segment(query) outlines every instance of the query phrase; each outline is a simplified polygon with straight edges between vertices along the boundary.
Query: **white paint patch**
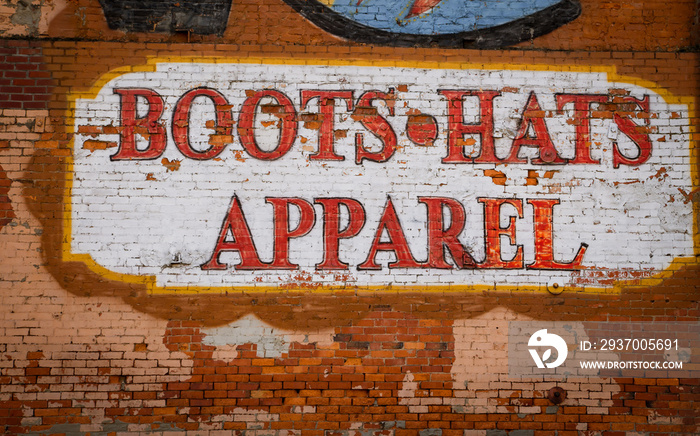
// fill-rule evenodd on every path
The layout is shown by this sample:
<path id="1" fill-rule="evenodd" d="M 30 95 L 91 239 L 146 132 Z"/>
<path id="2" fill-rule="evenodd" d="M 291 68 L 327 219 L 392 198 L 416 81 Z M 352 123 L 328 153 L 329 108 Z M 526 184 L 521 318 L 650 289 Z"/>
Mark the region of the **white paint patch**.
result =
<path id="1" fill-rule="evenodd" d="M 277 358 L 288 352 L 291 342 L 329 344 L 333 342 L 333 331 L 314 331 L 307 333 L 302 333 L 276 328 L 265 323 L 253 315 L 248 315 L 225 326 L 213 328 L 208 328 L 201 330 L 205 334 L 203 344 L 217 347 L 227 351 L 220 356 L 226 361 L 236 357 L 229 355 L 237 345 L 250 344 L 256 344 L 257 353 L 260 357 Z"/>
<path id="2" fill-rule="evenodd" d="M 415 394 L 418 387 L 418 383 L 414 381 L 415 377 L 413 375 L 410 370 L 407 370 L 402 382 L 402 386 L 398 393 L 398 397 L 402 399 L 415 398 Z"/>
<path id="3" fill-rule="evenodd" d="M 286 339 L 284 332 L 264 323 L 252 315 L 248 315 L 226 326 L 202 330 L 205 335 L 202 343 L 206 345 L 219 346 L 240 345 L 249 343 L 257 345 L 257 353 L 262 357 L 281 357 L 283 353 L 288 350 L 289 344 Z"/>

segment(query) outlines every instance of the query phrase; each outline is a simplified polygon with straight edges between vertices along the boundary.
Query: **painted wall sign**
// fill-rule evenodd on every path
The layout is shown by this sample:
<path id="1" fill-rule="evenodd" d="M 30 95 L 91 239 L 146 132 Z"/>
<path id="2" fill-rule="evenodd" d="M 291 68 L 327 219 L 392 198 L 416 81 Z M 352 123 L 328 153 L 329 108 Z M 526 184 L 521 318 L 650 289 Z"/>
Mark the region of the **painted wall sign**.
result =
<path id="1" fill-rule="evenodd" d="M 133 71 L 116 72 L 97 85 L 90 95 L 76 96 L 74 105 L 75 137 L 67 199 L 65 257 L 90 263 L 95 270 L 127 280 L 145 280 L 161 291 L 195 290 L 365 287 L 373 289 L 421 289 L 542 288 L 549 285 L 604 289 L 617 280 L 647 278 L 694 254 L 692 205 L 685 195 L 692 185 L 688 126 L 686 105 L 672 104 L 651 89 L 617 80 L 604 72 L 330 65 L 285 65 L 256 63 L 161 62 Z"/>
<path id="2" fill-rule="evenodd" d="M 458 0 L 284 0 L 291 7 L 320 28 L 344 39 L 371 44 L 398 46 L 435 46 L 461 48 L 498 48 L 511 45 L 543 35 L 577 18 L 581 12 L 579 0 L 503 0 L 482 2 Z M 100 0 L 109 28 L 135 32 L 160 32 L 173 33 L 179 31 L 203 34 L 223 34 L 227 25 L 232 0 L 189 0 L 184 2 L 171 0 Z"/>
<path id="3" fill-rule="evenodd" d="M 365 43 L 398 46 L 434 46 L 462 48 L 498 48 L 511 45 L 543 35 L 577 18 L 582 11 L 578 0 L 503 0 L 483 2 L 456 0 L 284 0 L 302 15 L 324 30 L 343 38 Z"/>

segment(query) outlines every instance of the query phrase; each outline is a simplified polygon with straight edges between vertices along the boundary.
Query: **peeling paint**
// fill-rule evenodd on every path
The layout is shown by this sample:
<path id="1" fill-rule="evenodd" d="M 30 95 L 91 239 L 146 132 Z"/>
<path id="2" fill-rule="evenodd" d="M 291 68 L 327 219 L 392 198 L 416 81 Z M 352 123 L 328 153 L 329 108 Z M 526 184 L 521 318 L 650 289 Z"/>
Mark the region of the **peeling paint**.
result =
<path id="1" fill-rule="evenodd" d="M 27 34 L 34 35 L 38 33 L 40 20 L 42 15 L 41 6 L 43 1 L 38 4 L 34 4 L 31 0 L 18 0 L 16 6 L 16 11 L 11 18 L 11 22 L 16 25 L 25 27 Z"/>
<path id="2" fill-rule="evenodd" d="M 220 347 L 225 346 L 233 347 L 245 344 L 256 344 L 257 353 L 260 357 L 277 358 L 288 352 L 291 342 L 308 343 L 318 343 L 333 344 L 333 330 L 302 333 L 275 328 L 263 322 L 253 315 L 247 315 L 237 321 L 222 327 L 203 329 L 204 337 L 203 344 Z"/>

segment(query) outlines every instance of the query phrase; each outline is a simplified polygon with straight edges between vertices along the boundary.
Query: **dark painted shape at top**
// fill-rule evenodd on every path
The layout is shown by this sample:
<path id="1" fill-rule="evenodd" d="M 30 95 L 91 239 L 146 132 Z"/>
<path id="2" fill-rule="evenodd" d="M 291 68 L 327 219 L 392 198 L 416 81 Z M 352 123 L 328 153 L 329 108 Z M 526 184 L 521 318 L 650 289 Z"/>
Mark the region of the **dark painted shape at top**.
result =
<path id="1" fill-rule="evenodd" d="M 334 35 L 352 41 L 369 44 L 404 47 L 408 46 L 483 49 L 498 49 L 536 38 L 576 19 L 582 13 L 579 0 L 335 0 L 322 2 L 318 0 L 283 0 L 296 11 L 322 29 Z M 183 32 L 224 35 L 232 0 L 99 0 L 110 28 L 130 32 L 155 32 L 168 33 Z"/>
<path id="2" fill-rule="evenodd" d="M 512 45 L 541 36 L 577 18 L 581 12 L 579 0 L 429 0 L 335 0 L 324 4 L 317 0 L 284 0 L 295 10 L 322 29 L 342 38 L 362 43 L 404 47 L 412 46 L 481 49 L 494 49 Z"/>
<path id="3" fill-rule="evenodd" d="M 215 34 L 222 35 L 227 25 L 232 0 L 99 0 L 110 28 L 130 32 L 155 32 L 164 33 L 187 32 L 198 34 Z"/>

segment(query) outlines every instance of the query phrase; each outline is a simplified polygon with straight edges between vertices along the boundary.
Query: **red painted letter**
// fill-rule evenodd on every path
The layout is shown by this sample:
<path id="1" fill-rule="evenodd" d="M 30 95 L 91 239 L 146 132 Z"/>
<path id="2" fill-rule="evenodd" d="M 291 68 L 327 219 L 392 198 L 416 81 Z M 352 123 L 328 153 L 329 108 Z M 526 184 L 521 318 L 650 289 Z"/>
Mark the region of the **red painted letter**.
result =
<path id="1" fill-rule="evenodd" d="M 323 238 L 324 244 L 324 259 L 322 263 L 316 265 L 316 270 L 339 270 L 348 269 L 348 264 L 339 260 L 339 239 L 349 238 L 357 235 L 365 224 L 365 213 L 361 203 L 356 200 L 348 198 L 323 198 L 314 200 L 316 204 L 321 204 L 324 210 Z M 340 206 L 341 204 L 347 208 L 349 215 L 349 220 L 345 229 L 340 229 Z"/>
<path id="2" fill-rule="evenodd" d="M 533 146 L 539 148 L 539 157 L 531 159 L 531 163 L 536 164 L 554 164 L 565 163 L 565 160 L 561 159 L 551 139 L 544 118 L 545 112 L 541 110 L 536 94 L 532 90 L 525 107 L 518 132 L 512 143 L 510 155 L 502 162 L 513 163 L 526 163 L 528 160 L 519 158 L 518 154 L 522 146 Z M 527 134 L 531 127 L 534 133 L 534 137 L 528 137 Z"/>
<path id="3" fill-rule="evenodd" d="M 419 197 L 419 201 L 426 204 L 428 211 L 428 267 L 446 269 L 453 269 L 452 265 L 447 263 L 445 257 L 445 247 L 450 253 L 452 258 L 460 269 L 477 267 L 475 261 L 457 238 L 464 228 L 465 222 L 465 211 L 461 203 L 454 199 L 439 197 Z M 445 207 L 450 211 L 451 220 L 450 227 L 445 230 L 443 211 Z"/>
<path id="4" fill-rule="evenodd" d="M 252 157 L 262 160 L 275 160 L 285 155 L 290 149 L 296 139 L 297 129 L 297 122 L 296 111 L 292 102 L 285 94 L 275 90 L 264 90 L 256 92 L 253 96 L 246 99 L 241 109 L 238 125 L 238 131 L 241 143 L 244 148 Z M 279 142 L 273 151 L 264 151 L 259 147 L 255 138 L 254 123 L 257 108 L 260 102 L 265 97 L 270 97 L 278 103 L 274 105 L 266 105 L 267 110 L 274 114 L 279 118 L 280 132 Z"/>
<path id="5" fill-rule="evenodd" d="M 221 93 L 216 90 L 207 88 L 198 88 L 189 91 L 182 96 L 176 105 L 174 110 L 172 130 L 174 142 L 183 155 L 190 158 L 200 160 L 205 160 L 213 158 L 222 152 L 226 145 L 221 142 L 217 143 L 210 141 L 210 146 L 207 150 L 199 151 L 192 148 L 189 138 L 189 114 L 192 103 L 195 98 L 199 96 L 205 96 L 212 100 L 215 106 L 216 118 L 216 124 L 215 129 L 225 135 L 231 135 L 231 128 L 233 123 L 231 112 L 222 108 L 229 105 L 226 99 Z"/>
<path id="6" fill-rule="evenodd" d="M 354 117 L 358 117 L 362 125 L 378 138 L 382 142 L 383 146 L 381 150 L 376 152 L 372 152 L 365 149 L 363 145 L 363 133 L 357 133 L 355 137 L 356 143 L 356 163 L 360 164 L 364 158 L 370 160 L 377 162 L 386 162 L 394 154 L 397 143 L 397 137 L 392 127 L 385 118 L 378 115 L 377 109 L 372 106 L 372 101 L 378 99 L 385 101 L 390 115 L 394 116 L 394 100 L 395 98 L 394 89 L 391 89 L 389 93 L 384 93 L 373 91 L 365 92 L 360 98 L 356 107 Z"/>
<path id="7" fill-rule="evenodd" d="M 591 142 L 590 137 L 591 104 L 605 102 L 608 97 L 601 95 L 569 94 L 556 94 L 557 106 L 557 110 L 561 111 L 566 104 L 573 103 L 574 109 L 574 114 L 573 123 L 575 126 L 575 134 L 576 138 L 574 159 L 569 161 L 570 164 L 595 164 L 601 162 L 598 160 L 594 160 L 590 155 Z"/>
<path id="8" fill-rule="evenodd" d="M 164 103 L 162 97 L 156 92 L 150 89 L 135 88 L 131 89 L 115 89 L 113 92 L 120 95 L 121 138 L 120 147 L 116 154 L 110 157 L 110 160 L 145 160 L 158 158 L 165 150 L 167 141 L 164 127 L 158 122 L 164 111 Z M 137 97 L 144 97 L 148 104 L 148 111 L 145 117 L 136 118 Z M 137 149 L 135 135 L 138 133 L 148 139 L 148 147 L 143 150 Z"/>
<path id="9" fill-rule="evenodd" d="M 560 202 L 556 199 L 528 199 L 527 203 L 532 204 L 534 209 L 535 249 L 535 262 L 527 266 L 530 269 L 571 270 L 580 269 L 582 260 L 588 246 L 584 242 L 579 249 L 573 261 L 569 263 L 560 263 L 553 260 L 553 207 Z"/>
<path id="10" fill-rule="evenodd" d="M 317 97 L 319 98 L 319 114 L 321 118 L 321 122 L 319 132 L 319 148 L 318 152 L 308 157 L 313 160 L 332 160 L 341 161 L 345 158 L 336 154 L 334 148 L 335 132 L 334 128 L 335 108 L 335 99 L 345 99 L 348 111 L 353 110 L 353 100 L 352 91 L 332 91 L 310 90 L 301 90 L 301 97 L 302 98 L 301 105 L 303 111 L 310 100 Z"/>
<path id="11" fill-rule="evenodd" d="M 378 270 L 382 267 L 376 263 L 375 258 L 378 251 L 393 251 L 397 260 L 388 264 L 389 268 L 415 268 L 423 266 L 416 262 L 411 253 L 404 233 L 390 197 L 387 202 L 370 250 L 368 257 L 364 263 L 358 266 L 358 269 L 365 269 Z M 385 229 L 390 241 L 388 242 L 379 242 Z"/>
<path id="12" fill-rule="evenodd" d="M 265 268 L 270 269 L 297 269 L 298 265 L 290 262 L 289 257 L 289 245 L 290 239 L 300 237 L 305 235 L 313 228 L 315 221 L 315 213 L 312 205 L 303 199 L 295 198 L 267 198 L 266 202 L 272 204 L 274 209 L 274 258 L 272 263 Z M 289 205 L 292 204 L 298 208 L 300 213 L 299 223 L 295 229 L 291 230 L 289 227 Z"/>
<path id="13" fill-rule="evenodd" d="M 620 164 L 635 166 L 640 165 L 647 161 L 651 155 L 652 149 L 652 144 L 646 131 L 646 127 L 640 126 L 633 122 L 629 114 L 620 114 L 617 110 L 614 115 L 614 119 L 621 132 L 628 136 L 635 144 L 639 150 L 639 155 L 635 158 L 628 158 L 621 153 L 616 142 L 613 143 L 613 164 L 614 168 L 618 168 Z M 640 108 L 648 126 L 649 120 L 649 96 L 645 95 L 642 101 L 633 97 L 622 97 L 623 105 L 634 104 Z"/>
<path id="14" fill-rule="evenodd" d="M 448 155 L 442 159 L 442 163 L 465 163 L 469 162 L 482 163 L 501 163 L 495 154 L 493 133 L 494 129 L 493 112 L 493 99 L 501 94 L 497 91 L 457 91 L 441 90 L 438 92 L 448 98 Z M 464 124 L 463 101 L 465 96 L 474 96 L 478 96 L 480 104 L 480 122 L 473 124 Z M 480 134 L 481 142 L 480 153 L 475 159 L 464 155 L 464 138 L 465 134 Z"/>
<path id="15" fill-rule="evenodd" d="M 242 270 L 261 269 L 266 266 L 260 261 L 241 207 L 238 198 L 234 196 L 230 207 L 220 232 L 217 243 L 211 258 L 208 262 L 201 266 L 201 270 L 221 270 L 226 269 L 229 265 L 220 263 L 218 259 L 221 253 L 227 251 L 238 251 L 241 260 L 237 268 Z M 233 242 L 226 241 L 229 230 L 234 240 Z"/>
<path id="16" fill-rule="evenodd" d="M 509 204 L 515 207 L 519 217 L 522 218 L 523 214 L 523 207 L 522 200 L 516 199 L 503 199 L 481 198 L 478 201 L 484 203 L 484 215 L 486 254 L 486 259 L 478 268 L 491 268 L 514 269 L 523 268 L 523 246 L 517 246 L 516 253 L 513 259 L 509 261 L 504 261 L 501 256 L 501 244 L 500 238 L 503 234 L 508 237 L 512 245 L 515 245 L 515 216 L 510 216 L 508 225 L 503 229 L 500 225 L 500 213 L 502 205 Z"/>

